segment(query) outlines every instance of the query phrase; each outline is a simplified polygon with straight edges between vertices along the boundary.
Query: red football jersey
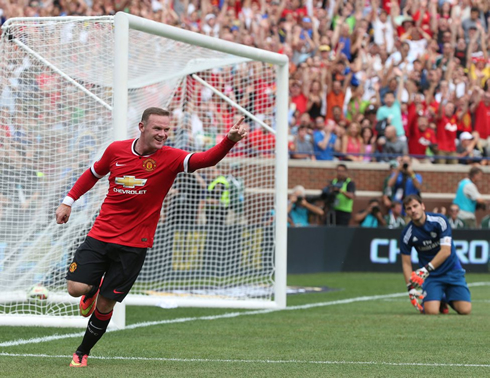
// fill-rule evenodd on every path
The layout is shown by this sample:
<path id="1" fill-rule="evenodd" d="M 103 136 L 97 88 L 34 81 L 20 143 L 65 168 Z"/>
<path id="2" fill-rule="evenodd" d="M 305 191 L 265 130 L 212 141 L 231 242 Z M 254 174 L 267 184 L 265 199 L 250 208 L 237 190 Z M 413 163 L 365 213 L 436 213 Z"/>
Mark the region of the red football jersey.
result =
<path id="1" fill-rule="evenodd" d="M 193 154 L 171 147 L 165 146 L 153 154 L 144 156 L 137 154 L 134 148 L 136 140 L 117 141 L 110 144 L 100 159 L 91 166 L 91 171 L 97 178 L 101 178 L 109 173 L 109 189 L 98 216 L 88 235 L 101 241 L 142 248 L 152 247 L 155 232 L 164 198 L 171 187 L 177 174 L 187 170 L 189 158 Z"/>
<path id="2" fill-rule="evenodd" d="M 448 152 L 452 152 L 456 151 L 456 137 L 458 125 L 457 118 L 453 116 L 449 118 L 443 114 L 442 117 L 437 124 L 437 132 L 438 146 L 439 150 Z"/>

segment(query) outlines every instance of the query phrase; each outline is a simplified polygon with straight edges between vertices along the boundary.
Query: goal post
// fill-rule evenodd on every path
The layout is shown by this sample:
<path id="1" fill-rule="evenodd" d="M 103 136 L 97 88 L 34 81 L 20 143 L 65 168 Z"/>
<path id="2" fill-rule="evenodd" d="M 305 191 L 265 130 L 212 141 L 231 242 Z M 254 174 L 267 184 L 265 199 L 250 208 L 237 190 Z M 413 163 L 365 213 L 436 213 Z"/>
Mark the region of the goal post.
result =
<path id="1" fill-rule="evenodd" d="M 3 185 L 0 199 L 0 324 L 22 324 L 22 319 L 39 319 L 39 325 L 72 326 L 77 320 L 76 301 L 66 295 L 64 276 L 74 252 L 90 228 L 107 191 L 107 179 L 103 179 L 75 204 L 70 222 L 57 226 L 52 219 L 55 208 L 73 180 L 101 154 L 110 142 L 137 137 L 137 125 L 144 109 L 151 106 L 167 108 L 173 114 L 169 145 L 192 152 L 205 150 L 221 140 L 236 117 L 245 116 L 249 139 L 238 144 L 216 169 L 206 169 L 194 174 L 180 174 L 165 201 L 155 239 L 139 278 L 119 310 L 121 321 L 115 327 L 124 328 L 124 305 L 189 306 L 243 308 L 284 308 L 286 304 L 288 83 L 288 60 L 286 56 L 202 35 L 119 12 L 114 17 L 10 18 L 2 27 L 0 67 L 0 123 L 5 143 L 0 142 L 0 156 L 5 182 L 15 182 L 12 187 Z M 226 195 L 219 198 L 219 207 L 210 206 L 215 175 L 225 177 Z M 31 288 L 40 283 L 50 292 L 47 300 L 32 299 Z M 23 211 L 22 222 L 14 219 L 17 211 Z M 64 320 L 50 322 L 47 317 Z"/>

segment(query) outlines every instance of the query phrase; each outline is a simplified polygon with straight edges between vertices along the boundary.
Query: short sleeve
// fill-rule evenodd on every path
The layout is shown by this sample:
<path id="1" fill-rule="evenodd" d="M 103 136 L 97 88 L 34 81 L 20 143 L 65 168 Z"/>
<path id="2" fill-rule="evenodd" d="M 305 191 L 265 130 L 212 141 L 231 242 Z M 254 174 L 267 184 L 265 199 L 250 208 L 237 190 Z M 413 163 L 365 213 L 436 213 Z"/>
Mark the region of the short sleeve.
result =
<path id="1" fill-rule="evenodd" d="M 110 165 L 114 155 L 114 151 L 115 147 L 113 142 L 106 149 L 100 159 L 95 162 L 91 167 L 91 172 L 96 178 L 100 179 L 106 175 L 110 172 Z"/>
<path id="2" fill-rule="evenodd" d="M 412 228 L 413 227 L 409 226 L 405 228 L 404 228 L 401 235 L 400 242 L 400 253 L 403 255 L 410 255 L 411 253 L 412 246 L 410 241 L 412 232 Z"/>

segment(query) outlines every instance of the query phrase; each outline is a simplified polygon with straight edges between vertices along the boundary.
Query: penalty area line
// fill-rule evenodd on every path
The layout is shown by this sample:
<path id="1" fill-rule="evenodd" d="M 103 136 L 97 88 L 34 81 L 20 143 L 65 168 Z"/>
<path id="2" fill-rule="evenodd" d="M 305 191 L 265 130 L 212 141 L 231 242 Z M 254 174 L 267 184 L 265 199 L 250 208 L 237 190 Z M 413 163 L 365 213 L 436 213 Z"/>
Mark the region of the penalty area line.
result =
<path id="1" fill-rule="evenodd" d="M 317 361 L 291 360 L 248 359 L 215 359 L 193 358 L 171 358 L 157 357 L 153 358 L 149 357 L 119 356 L 95 356 L 91 355 L 90 359 L 106 360 L 147 361 L 175 362 L 192 363 L 196 362 L 203 363 L 237 363 L 248 364 L 252 363 L 269 364 L 313 364 L 336 365 L 373 365 L 396 366 L 411 366 L 434 367 L 464 367 L 462 368 L 475 367 L 490 368 L 490 364 L 446 363 L 427 363 L 407 362 L 409 363 L 399 362 L 371 361 Z M 10 353 L 0 352 L 0 357 L 18 357 L 41 358 L 57 358 L 70 359 L 73 355 L 58 355 L 36 354 Z"/>
<path id="2" fill-rule="evenodd" d="M 159 325 L 181 323 L 204 320 L 214 320 L 264 314 L 281 311 L 288 311 L 301 310 L 319 307 L 323 307 L 335 305 L 348 304 L 358 302 L 378 300 L 383 300 L 407 296 L 407 292 L 382 295 L 367 296 L 351 298 L 326 302 L 312 303 L 303 305 L 291 306 L 281 309 L 272 309 L 236 312 L 226 313 L 219 315 L 181 318 L 131 324 L 122 329 L 111 329 L 107 330 L 108 333 Z M 29 344 L 33 344 L 47 342 L 64 339 L 78 337 L 83 337 L 86 331 L 60 335 L 57 334 L 49 336 L 26 339 L 19 339 L 0 343 L 0 347 L 9 347 Z M 490 282 L 476 282 L 467 285 L 471 287 L 478 286 L 489 286 Z"/>

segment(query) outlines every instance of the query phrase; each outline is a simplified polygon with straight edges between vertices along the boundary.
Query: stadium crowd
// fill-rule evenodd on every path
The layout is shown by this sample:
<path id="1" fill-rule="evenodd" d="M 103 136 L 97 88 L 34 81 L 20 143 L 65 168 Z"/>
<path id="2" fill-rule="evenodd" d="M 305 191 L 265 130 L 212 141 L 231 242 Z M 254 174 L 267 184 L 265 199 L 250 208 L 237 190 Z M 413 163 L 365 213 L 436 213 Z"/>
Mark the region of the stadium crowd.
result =
<path id="1" fill-rule="evenodd" d="M 290 158 L 297 159 L 363 161 L 386 161 L 407 153 L 420 161 L 451 164 L 486 163 L 490 132 L 490 69 L 487 47 L 489 38 L 490 2 L 482 0 L 283 0 L 58 0 L 0 0 L 1 23 L 11 17 L 63 16 L 80 15 L 108 15 L 123 11 L 207 35 L 288 55 L 290 62 L 290 106 L 289 111 L 290 133 L 289 140 Z"/>
<path id="2" fill-rule="evenodd" d="M 490 1 L 479 0 L 242 0 L 0 0 L 1 24 L 13 17 L 72 16 L 77 15 L 98 16 L 123 11 L 199 33 L 287 55 L 290 59 L 289 150 L 291 159 L 354 161 L 366 163 L 373 161 L 393 162 L 398 158 L 409 155 L 419 163 L 487 165 L 487 151 L 490 147 L 490 66 L 487 48 L 490 36 Z M 259 127 L 252 131 L 248 142 L 264 157 L 273 147 L 274 141 L 270 134 Z M 0 104 L 4 113 L 3 119 L 9 119 L 9 83 L 4 80 L 0 86 Z M 13 131 L 3 124 L 0 131 L 7 135 Z M 388 216 L 401 211 L 395 205 Z M 380 222 L 390 224 L 390 218 Z"/>

